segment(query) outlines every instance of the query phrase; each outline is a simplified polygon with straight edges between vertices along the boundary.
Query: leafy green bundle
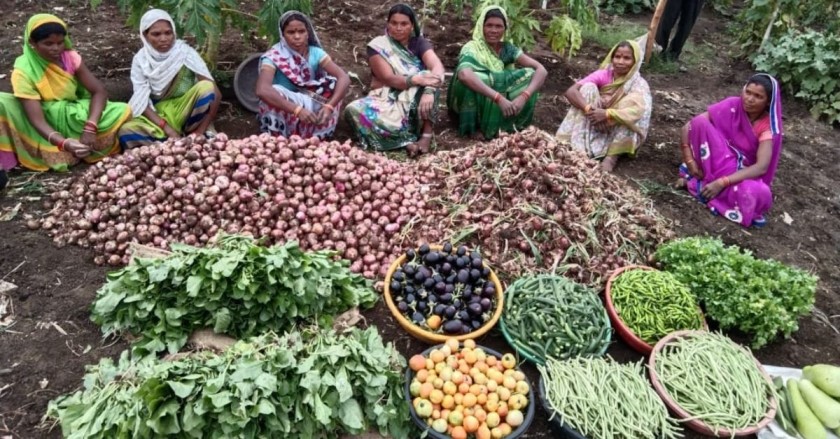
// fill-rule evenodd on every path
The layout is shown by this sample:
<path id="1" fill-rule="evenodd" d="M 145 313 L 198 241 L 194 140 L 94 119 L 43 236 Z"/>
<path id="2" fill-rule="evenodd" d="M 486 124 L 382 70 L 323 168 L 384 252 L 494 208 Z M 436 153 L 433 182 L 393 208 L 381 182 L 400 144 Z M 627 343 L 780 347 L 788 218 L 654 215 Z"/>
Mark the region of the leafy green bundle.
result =
<path id="1" fill-rule="evenodd" d="M 84 389 L 50 402 L 46 416 L 58 419 L 65 438 L 125 438 L 166 436 L 215 438 L 300 437 L 337 437 L 344 433 L 359 434 L 371 427 L 395 437 L 409 437 L 412 426 L 403 392 L 402 376 L 405 360 L 390 344 L 386 346 L 375 328 L 354 329 L 342 335 L 329 331 L 307 330 L 290 332 L 280 337 L 271 333 L 236 343 L 221 355 L 204 352 L 172 362 L 165 362 L 151 356 L 132 363 L 125 351 L 117 364 L 107 357 L 89 369 L 84 379 Z"/>
<path id="2" fill-rule="evenodd" d="M 798 318 L 811 310 L 815 300 L 817 277 L 802 270 L 787 266 L 775 260 L 762 260 L 754 258 L 750 252 L 741 250 L 735 246 L 726 247 L 719 239 L 693 237 L 670 242 L 659 247 L 654 257 L 681 282 L 688 286 L 704 305 L 708 316 L 718 322 L 723 329 L 735 328 L 753 336 L 751 347 L 760 349 L 780 333 L 787 337 L 798 329 Z"/>
<path id="3" fill-rule="evenodd" d="M 220 235 L 216 247 L 198 248 L 182 245 L 173 245 L 173 254 L 163 259 L 138 259 L 123 269 L 109 274 L 106 284 L 97 292 L 92 311 L 92 320 L 101 326 L 105 334 L 126 331 L 141 335 L 142 339 L 135 345 L 136 353 L 143 355 L 162 351 L 177 352 L 195 329 L 211 327 L 216 332 L 242 338 L 269 331 L 284 332 L 301 320 L 316 319 L 320 325 L 331 325 L 334 315 L 356 306 L 371 307 L 378 298 L 366 279 L 349 271 L 346 261 L 334 261 L 332 252 L 303 252 L 295 241 L 272 247 L 261 247 L 249 237 L 233 235 Z"/>

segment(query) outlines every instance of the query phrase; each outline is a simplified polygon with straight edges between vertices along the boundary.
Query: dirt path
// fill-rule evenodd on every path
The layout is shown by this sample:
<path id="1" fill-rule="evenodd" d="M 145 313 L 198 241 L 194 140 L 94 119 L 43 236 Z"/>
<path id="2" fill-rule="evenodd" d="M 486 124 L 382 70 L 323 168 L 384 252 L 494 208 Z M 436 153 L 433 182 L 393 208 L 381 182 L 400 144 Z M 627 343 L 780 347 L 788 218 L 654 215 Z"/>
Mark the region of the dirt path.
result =
<path id="1" fill-rule="evenodd" d="M 774 188 L 775 204 L 765 228 L 747 230 L 708 213 L 702 206 L 684 194 L 667 189 L 666 184 L 674 179 L 678 162 L 675 146 L 680 125 L 722 97 L 736 93 L 751 70 L 746 64 L 728 58 L 723 20 L 706 10 L 695 28 L 693 39 L 699 47 L 711 46 L 710 58 L 689 66 L 689 71 L 675 75 L 645 75 L 656 95 L 651 134 L 636 160 L 620 162 L 617 173 L 649 193 L 662 213 L 673 221 L 679 236 L 711 234 L 753 251 L 760 258 L 774 258 L 819 274 L 818 312 L 801 320 L 801 330 L 790 340 L 775 342 L 755 353 L 766 364 L 798 366 L 816 362 L 840 362 L 840 335 L 827 324 L 840 325 L 840 193 L 837 189 L 840 172 L 840 132 L 810 119 L 804 106 L 785 96 L 785 145 Z M 103 283 L 106 270 L 93 264 L 90 251 L 74 247 L 55 248 L 45 234 L 25 229 L 25 218 L 40 211 L 39 199 L 51 183 L 65 176 L 40 177 L 0 198 L 0 216 L 21 203 L 15 220 L 0 223 L 0 277 L 20 286 L 12 296 L 16 314 L 15 325 L 0 332 L 0 438 L 61 437 L 58 431 L 47 432 L 39 424 L 49 399 L 79 387 L 85 364 L 95 364 L 101 356 L 115 356 L 127 346 L 123 341 L 102 341 L 99 330 L 89 320 L 89 307 L 96 290 Z M 8 42 L 0 57 L 0 89 L 9 92 L 8 76 L 29 14 L 51 10 L 69 21 L 74 42 L 95 74 L 104 80 L 115 101 L 129 98 L 128 66 L 139 41 L 133 32 L 123 27 L 116 8 L 106 3 L 95 14 L 75 1 L 14 0 L 0 32 L 0 39 Z M 363 94 L 370 75 L 363 59 L 364 44 L 382 29 L 388 2 L 371 6 L 359 0 L 324 0 L 316 16 L 322 41 L 335 60 L 362 80 L 353 82 L 350 100 Z M 533 53 L 551 72 L 536 112 L 535 125 L 554 132 L 568 108 L 560 94 L 578 77 L 594 69 L 607 49 L 589 44 L 570 62 L 539 48 Z M 451 71 L 471 26 L 467 18 L 447 17 L 426 26 L 447 69 Z M 423 349 L 424 345 L 400 330 L 383 304 L 366 313 L 367 321 L 377 327 L 406 357 Z M 254 117 L 236 104 L 228 91 L 217 127 L 235 136 L 257 130 Z M 247 45 L 236 38 L 225 38 L 221 67 L 232 71 L 246 53 L 264 50 L 269 43 L 257 40 Z M 454 137 L 453 126 L 444 113 L 436 139 L 440 148 L 458 148 L 468 142 Z M 621 361 L 636 361 L 641 358 L 618 340 L 608 352 Z M 526 436 L 530 438 L 550 438 L 542 411 Z M 500 350 L 510 350 L 495 332 L 479 342 Z M 13 177 L 18 185 L 30 177 L 16 172 Z M 342 123 L 336 138 L 345 139 L 348 133 Z M 634 18 L 635 22 L 644 23 L 648 16 Z"/>

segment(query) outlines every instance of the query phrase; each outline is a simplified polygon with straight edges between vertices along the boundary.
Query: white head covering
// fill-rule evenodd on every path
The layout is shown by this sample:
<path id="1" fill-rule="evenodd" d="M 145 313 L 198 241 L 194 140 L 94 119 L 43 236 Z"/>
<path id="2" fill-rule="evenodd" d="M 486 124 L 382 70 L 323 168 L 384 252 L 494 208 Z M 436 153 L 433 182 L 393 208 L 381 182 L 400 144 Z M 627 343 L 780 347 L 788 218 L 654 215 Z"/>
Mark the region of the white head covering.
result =
<path id="1" fill-rule="evenodd" d="M 197 51 L 183 41 L 177 38 L 174 21 L 168 13 L 160 9 L 151 9 L 142 16 L 140 24 L 140 36 L 144 46 L 134 56 L 130 75 L 133 86 L 133 94 L 129 102 L 130 106 L 135 117 L 140 116 L 151 103 L 150 94 L 160 95 L 166 90 L 184 65 L 196 74 L 213 80 L 211 74 L 206 64 Z M 146 39 L 144 33 L 155 23 L 162 20 L 167 21 L 172 28 L 173 34 L 176 39 L 170 50 L 164 53 L 156 51 Z"/>

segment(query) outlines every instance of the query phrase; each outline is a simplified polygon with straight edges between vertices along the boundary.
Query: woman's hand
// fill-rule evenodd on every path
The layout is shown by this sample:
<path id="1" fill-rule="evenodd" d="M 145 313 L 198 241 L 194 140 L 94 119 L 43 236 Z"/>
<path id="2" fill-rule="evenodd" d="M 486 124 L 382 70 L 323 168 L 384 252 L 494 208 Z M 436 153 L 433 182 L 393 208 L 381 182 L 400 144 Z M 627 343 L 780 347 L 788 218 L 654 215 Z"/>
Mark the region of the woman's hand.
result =
<path id="1" fill-rule="evenodd" d="M 600 109 L 593 109 L 588 113 L 586 115 L 587 119 L 592 123 L 598 125 L 596 124 L 606 123 L 608 119 L 607 120 L 607 115 L 606 110 Z"/>
<path id="2" fill-rule="evenodd" d="M 503 97 L 501 97 L 498 103 L 499 108 L 501 109 L 502 113 L 505 117 L 511 117 L 517 114 L 518 110 L 515 104 L 507 99 Z"/>
<path id="3" fill-rule="evenodd" d="M 313 112 L 307 109 L 303 108 L 298 115 L 299 119 L 309 124 L 316 125 L 319 123 L 319 116 Z"/>
<path id="4" fill-rule="evenodd" d="M 318 120 L 316 124 L 322 124 L 328 121 L 331 117 L 334 111 L 329 107 L 322 105 L 317 115 Z"/>
<path id="5" fill-rule="evenodd" d="M 412 77 L 412 84 L 416 86 L 420 86 L 436 88 L 440 87 L 444 83 L 441 77 L 431 72 L 423 72 Z"/>
<path id="6" fill-rule="evenodd" d="M 421 119 L 425 120 L 429 120 L 433 114 L 434 106 L 434 96 L 430 94 L 426 94 L 424 93 L 420 100 L 419 105 L 419 112 Z"/>
<path id="7" fill-rule="evenodd" d="M 93 133 L 83 131 L 83 132 L 80 137 L 79 142 L 87 146 L 92 148 L 95 144 L 96 139 L 96 135 Z"/>
<path id="8" fill-rule="evenodd" d="M 181 134 L 169 125 L 168 124 L 164 126 L 163 130 L 167 137 L 167 138 L 172 139 L 178 139 L 182 137 Z"/>
<path id="9" fill-rule="evenodd" d="M 513 104 L 514 104 L 516 108 L 515 115 L 519 114 L 524 108 L 527 103 L 529 99 L 525 94 L 520 94 L 513 100 Z"/>
<path id="10" fill-rule="evenodd" d="M 88 146 L 77 140 L 67 138 L 64 143 L 63 148 L 74 156 L 78 158 L 82 158 L 88 156 L 91 150 Z"/>
<path id="11" fill-rule="evenodd" d="M 716 197 L 725 187 L 724 183 L 719 179 L 718 179 L 706 185 L 701 189 L 701 194 L 705 200 L 710 200 Z"/>
<path id="12" fill-rule="evenodd" d="M 691 160 L 692 161 L 687 162 L 687 166 L 689 174 L 696 179 L 701 180 L 704 178 L 704 173 L 702 169 L 695 161 Z"/>

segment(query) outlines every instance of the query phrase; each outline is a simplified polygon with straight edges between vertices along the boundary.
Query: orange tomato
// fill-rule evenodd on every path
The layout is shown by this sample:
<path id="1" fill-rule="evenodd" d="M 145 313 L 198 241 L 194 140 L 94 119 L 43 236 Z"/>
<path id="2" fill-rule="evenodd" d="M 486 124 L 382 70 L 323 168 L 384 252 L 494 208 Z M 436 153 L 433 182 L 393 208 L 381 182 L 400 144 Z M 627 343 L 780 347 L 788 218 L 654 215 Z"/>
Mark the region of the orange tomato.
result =
<path id="1" fill-rule="evenodd" d="M 472 433 L 477 431 L 479 427 L 479 422 L 477 418 L 473 416 L 466 416 L 463 421 L 463 427 L 467 433 Z"/>
<path id="2" fill-rule="evenodd" d="M 482 393 L 478 395 L 477 396 L 477 404 L 483 406 L 485 405 L 488 400 L 487 398 L 487 394 L 483 393 Z"/>
<path id="3" fill-rule="evenodd" d="M 445 409 L 450 409 L 454 407 L 455 405 L 454 399 L 452 395 L 451 395 L 446 394 L 443 398 L 441 402 L 441 406 Z"/>
<path id="4" fill-rule="evenodd" d="M 465 362 L 469 365 L 472 365 L 476 363 L 477 359 L 477 357 L 474 351 L 470 350 L 465 350 L 464 354 L 464 358 Z"/>
<path id="5" fill-rule="evenodd" d="M 416 372 L 416 378 L 421 384 L 426 382 L 429 376 L 429 371 L 425 369 L 422 369 Z"/>
<path id="6" fill-rule="evenodd" d="M 494 356 L 492 355 L 488 355 L 485 361 L 488 366 L 492 367 L 496 365 L 498 359 Z"/>
<path id="7" fill-rule="evenodd" d="M 489 428 L 486 424 L 481 424 L 479 428 L 476 432 L 476 439 L 491 439 L 492 437 L 491 432 Z"/>
<path id="8" fill-rule="evenodd" d="M 428 382 L 421 384 L 420 395 L 423 398 L 428 398 L 434 389 L 434 386 L 429 382 Z"/>
<path id="9" fill-rule="evenodd" d="M 456 353 L 459 351 L 460 345 L 457 339 L 453 338 L 448 338 L 445 343 L 450 349 L 451 353 Z"/>
<path id="10" fill-rule="evenodd" d="M 409 366 L 413 371 L 417 372 L 426 368 L 426 358 L 419 354 L 418 354 L 411 357 L 409 361 Z"/>
<path id="11" fill-rule="evenodd" d="M 476 395 L 475 395 L 471 393 L 466 393 L 463 397 L 463 405 L 466 407 L 470 408 L 476 405 L 477 399 Z"/>
<path id="12" fill-rule="evenodd" d="M 475 349 L 476 348 L 476 344 L 474 340 L 472 339 L 467 339 L 463 341 L 464 347 L 471 349 Z"/>
<path id="13" fill-rule="evenodd" d="M 450 435 L 452 439 L 467 439 L 467 434 L 466 430 L 462 427 L 461 426 L 457 426 L 452 428 Z"/>
<path id="14" fill-rule="evenodd" d="M 441 325 L 442 320 L 440 316 L 437 315 L 433 315 L 426 319 L 426 323 L 429 328 L 433 331 L 437 330 Z"/>
<path id="15" fill-rule="evenodd" d="M 492 412 L 488 413 L 487 414 L 486 419 L 485 421 L 488 427 L 493 428 L 498 426 L 501 422 L 501 418 L 498 413 Z"/>
<path id="16" fill-rule="evenodd" d="M 444 394 L 442 390 L 437 389 L 433 389 L 430 394 L 429 396 L 429 400 L 434 404 L 438 404 L 442 402 L 444 398 Z"/>
<path id="17" fill-rule="evenodd" d="M 502 355 L 502 357 L 501 362 L 505 369 L 513 369 L 516 365 L 516 359 L 513 354 L 509 353 Z"/>

